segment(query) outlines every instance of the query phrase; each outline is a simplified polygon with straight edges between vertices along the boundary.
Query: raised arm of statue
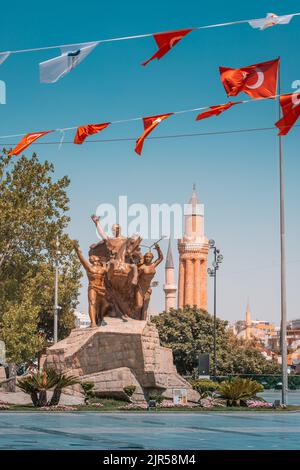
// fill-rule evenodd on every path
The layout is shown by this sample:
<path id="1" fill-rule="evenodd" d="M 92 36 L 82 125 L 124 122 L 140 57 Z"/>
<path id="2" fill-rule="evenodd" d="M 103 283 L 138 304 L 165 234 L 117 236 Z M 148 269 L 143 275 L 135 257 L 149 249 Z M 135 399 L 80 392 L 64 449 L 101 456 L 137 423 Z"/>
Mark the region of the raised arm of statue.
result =
<path id="1" fill-rule="evenodd" d="M 85 259 L 80 249 L 79 244 L 77 240 L 74 240 L 72 241 L 74 249 L 81 263 L 84 268 L 84 269 L 88 271 L 91 267 L 90 263 Z"/>
<path id="2" fill-rule="evenodd" d="M 108 236 L 107 235 L 103 229 L 100 223 L 100 218 L 95 215 L 92 215 L 91 218 L 95 224 L 96 226 L 97 231 L 100 236 L 103 240 L 108 240 Z"/>
<path id="3" fill-rule="evenodd" d="M 154 265 L 155 267 L 160 264 L 163 260 L 163 254 L 161 250 L 159 245 L 156 243 L 154 246 L 157 252 L 158 256 L 157 260 L 154 263 Z"/>

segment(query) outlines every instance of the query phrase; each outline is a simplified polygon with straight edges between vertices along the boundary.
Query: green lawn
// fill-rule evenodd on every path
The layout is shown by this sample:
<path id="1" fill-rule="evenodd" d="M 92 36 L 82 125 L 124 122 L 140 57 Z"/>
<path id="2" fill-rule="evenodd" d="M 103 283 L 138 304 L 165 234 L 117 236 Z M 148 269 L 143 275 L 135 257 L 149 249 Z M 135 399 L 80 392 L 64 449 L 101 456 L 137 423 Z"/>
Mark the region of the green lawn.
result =
<path id="1" fill-rule="evenodd" d="M 158 408 L 149 412 L 153 413 L 184 412 L 194 413 L 209 412 L 249 412 L 253 411 L 258 412 L 269 412 L 300 411 L 300 406 L 288 406 L 286 409 L 280 408 L 275 410 L 271 408 L 258 408 L 234 407 L 230 407 L 200 408 L 193 408 L 185 407 L 179 408 L 175 407 L 169 408 Z M 129 403 L 123 400 L 109 399 L 102 399 L 98 401 L 104 405 L 101 407 L 97 407 L 92 405 L 79 405 L 73 407 L 80 412 L 117 412 L 130 412 L 139 413 L 147 410 L 119 410 L 119 408 L 124 406 Z M 11 405 L 9 411 L 36 412 L 42 412 L 44 411 L 31 405 Z"/>

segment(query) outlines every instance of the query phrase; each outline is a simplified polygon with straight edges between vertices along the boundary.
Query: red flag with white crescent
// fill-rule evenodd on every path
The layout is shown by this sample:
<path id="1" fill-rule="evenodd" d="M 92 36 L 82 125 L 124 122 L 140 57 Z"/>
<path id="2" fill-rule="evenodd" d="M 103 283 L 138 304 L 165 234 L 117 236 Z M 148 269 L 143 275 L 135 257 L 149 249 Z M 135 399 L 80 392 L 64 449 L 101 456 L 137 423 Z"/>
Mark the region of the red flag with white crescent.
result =
<path id="1" fill-rule="evenodd" d="M 87 137 L 87 136 L 95 134 L 101 131 L 107 127 L 110 123 L 109 121 L 108 123 L 96 124 L 90 124 L 83 126 L 78 127 L 77 132 L 74 139 L 74 143 L 77 144 L 82 144 Z"/>
<path id="2" fill-rule="evenodd" d="M 50 131 L 38 132 L 34 133 L 30 133 L 24 136 L 14 149 L 9 152 L 8 156 L 14 155 L 18 155 L 36 140 L 45 135 L 54 131 Z"/>
<path id="3" fill-rule="evenodd" d="M 228 102 L 228 103 L 220 105 L 213 106 L 209 107 L 209 109 L 201 113 L 196 117 L 196 121 L 202 120 L 203 119 L 208 118 L 215 115 L 217 116 L 219 115 L 228 109 L 233 106 L 242 103 L 240 102 Z"/>
<path id="4" fill-rule="evenodd" d="M 236 69 L 225 67 L 219 67 L 221 80 L 228 96 L 236 96 L 242 91 L 252 98 L 274 98 L 277 90 L 277 85 L 279 61 L 281 59 L 277 59 Z"/>
<path id="5" fill-rule="evenodd" d="M 154 116 L 150 116 L 143 118 L 144 127 L 144 131 L 142 135 L 137 139 L 136 143 L 135 152 L 139 155 L 141 155 L 144 142 L 145 138 L 154 130 L 157 125 L 165 119 L 172 115 L 174 113 L 170 113 L 166 114 L 158 115 Z"/>
<path id="6" fill-rule="evenodd" d="M 294 93 L 290 94 L 280 95 L 280 105 L 282 110 L 283 116 L 280 120 L 275 123 L 275 126 L 278 127 L 279 131 L 278 135 L 286 135 L 291 129 L 296 122 L 300 115 L 300 93 Z"/>
<path id="7" fill-rule="evenodd" d="M 141 65 L 145 66 L 154 59 L 160 59 L 168 52 L 185 36 L 194 29 L 184 29 L 182 30 L 178 30 L 170 32 L 154 34 L 153 36 L 155 40 L 158 47 L 157 52 Z"/>

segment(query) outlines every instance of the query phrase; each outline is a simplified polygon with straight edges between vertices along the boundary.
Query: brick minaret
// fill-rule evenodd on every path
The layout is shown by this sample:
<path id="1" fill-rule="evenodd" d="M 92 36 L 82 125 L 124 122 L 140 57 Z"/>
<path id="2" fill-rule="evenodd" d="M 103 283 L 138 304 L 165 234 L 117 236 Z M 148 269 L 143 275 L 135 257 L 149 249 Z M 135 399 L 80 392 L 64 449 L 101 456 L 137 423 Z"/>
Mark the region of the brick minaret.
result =
<path id="1" fill-rule="evenodd" d="M 178 305 L 180 309 L 186 305 L 194 306 L 207 311 L 207 259 L 209 247 L 208 240 L 204 234 L 204 216 L 197 198 L 194 184 L 192 196 L 189 202 L 189 208 L 188 212 L 185 216 L 185 230 L 183 238 L 178 241 L 179 259 Z"/>
<path id="2" fill-rule="evenodd" d="M 165 266 L 165 282 L 164 286 L 165 298 L 165 311 L 168 312 L 172 308 L 176 309 L 177 288 L 175 280 L 174 267 L 173 257 L 172 253 L 171 244 L 171 239 L 169 239 L 168 251 Z"/>
<path id="3" fill-rule="evenodd" d="M 245 339 L 250 340 L 252 336 L 252 326 L 251 313 L 249 303 L 248 301 L 246 312 L 246 319 L 245 324 L 246 328 L 245 332 Z"/>

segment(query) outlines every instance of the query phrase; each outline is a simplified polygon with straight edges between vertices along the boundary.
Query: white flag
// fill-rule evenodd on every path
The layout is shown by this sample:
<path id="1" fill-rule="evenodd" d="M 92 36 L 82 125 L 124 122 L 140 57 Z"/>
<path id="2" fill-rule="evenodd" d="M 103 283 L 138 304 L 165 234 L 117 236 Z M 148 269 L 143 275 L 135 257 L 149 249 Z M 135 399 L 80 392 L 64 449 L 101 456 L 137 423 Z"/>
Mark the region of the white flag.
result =
<path id="1" fill-rule="evenodd" d="M 261 30 L 274 26 L 278 24 L 288 24 L 291 20 L 295 14 L 279 16 L 273 13 L 268 13 L 266 17 L 266 18 L 254 20 L 249 21 L 249 25 L 253 28 L 258 28 Z"/>
<path id="2" fill-rule="evenodd" d="M 9 57 L 10 53 L 11 52 L 2 52 L 4 53 L 0 53 L 0 65 Z"/>
<path id="3" fill-rule="evenodd" d="M 40 72 L 40 82 L 45 83 L 54 83 L 63 77 L 84 60 L 87 55 L 100 43 L 98 42 L 88 43 L 61 47 L 61 55 L 52 59 L 46 61 L 39 64 Z"/>

